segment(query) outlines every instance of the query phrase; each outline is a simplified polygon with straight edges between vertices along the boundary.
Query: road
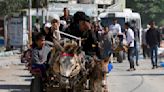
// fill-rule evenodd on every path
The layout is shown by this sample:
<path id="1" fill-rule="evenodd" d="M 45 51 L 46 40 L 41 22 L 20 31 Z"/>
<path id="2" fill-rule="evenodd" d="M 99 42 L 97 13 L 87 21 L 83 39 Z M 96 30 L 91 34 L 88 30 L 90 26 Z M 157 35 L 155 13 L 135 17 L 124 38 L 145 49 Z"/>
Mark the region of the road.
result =
<path id="1" fill-rule="evenodd" d="M 112 72 L 109 75 L 108 81 L 109 85 L 110 92 L 164 92 L 163 86 L 164 84 L 164 69 L 162 68 L 155 69 L 153 70 L 149 59 L 143 60 L 145 59 L 141 59 L 139 63 L 140 63 L 140 66 L 136 67 L 137 70 L 135 71 L 127 71 L 125 70 L 129 68 L 129 64 L 126 60 L 125 62 L 120 64 L 116 63 L 114 63 L 114 68 Z"/>
<path id="2" fill-rule="evenodd" d="M 11 64 L 6 66 L 6 65 L 2 67 L 0 67 L 0 92 L 31 92 L 29 91 L 30 85 L 29 87 L 30 83 L 31 77 L 28 71 L 26 69 L 25 71 L 25 66 L 19 63 L 18 65 L 18 61 L 20 62 L 19 58 L 18 57 L 18 56 L 14 57 L 11 57 L 3 58 L 3 61 L 7 61 L 5 60 L 12 61 L 10 60 L 17 62 L 17 64 Z M 1 56 L 0 59 L 1 57 L 0 62 L 1 65 L 2 60 Z"/>
<path id="3" fill-rule="evenodd" d="M 164 69 L 162 68 L 160 68 L 152 70 L 151 68 L 150 60 L 148 59 L 144 60 L 142 59 L 141 58 L 139 62 L 140 66 L 135 68 L 138 70 L 130 72 L 129 72 L 125 70 L 129 68 L 129 65 L 127 61 L 125 61 L 122 63 L 114 63 L 114 68 L 110 74 L 107 76 L 109 76 L 107 80 L 108 80 L 110 92 L 164 92 L 163 86 L 164 84 Z M 25 66 L 17 63 L 18 64 L 13 64 L 8 66 L 2 67 L 0 67 L 0 92 L 29 92 L 31 76 L 27 70 L 25 70 Z M 15 59 L 11 58 L 6 58 L 8 61 L 13 60 Z M 15 61 L 17 61 L 20 59 L 16 58 Z M 1 63 L 1 58 L 0 61 Z"/>

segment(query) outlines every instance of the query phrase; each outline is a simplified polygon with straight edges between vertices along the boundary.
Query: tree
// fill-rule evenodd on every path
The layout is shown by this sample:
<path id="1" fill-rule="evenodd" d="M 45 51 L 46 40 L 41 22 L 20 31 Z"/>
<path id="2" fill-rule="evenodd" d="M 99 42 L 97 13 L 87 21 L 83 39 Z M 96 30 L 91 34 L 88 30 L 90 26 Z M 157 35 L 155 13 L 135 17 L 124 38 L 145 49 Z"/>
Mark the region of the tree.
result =
<path id="1" fill-rule="evenodd" d="M 164 5 L 164 0 L 127 0 L 127 3 L 126 4 L 128 8 L 132 8 L 132 10 L 140 13 L 141 14 L 142 22 L 145 26 L 150 20 L 155 20 L 158 25 L 162 25 L 162 21 L 164 21 L 164 7 L 163 3 Z"/>
<path id="2" fill-rule="evenodd" d="M 2 16 L 8 14 L 18 11 L 21 9 L 27 8 L 28 6 L 28 0 L 4 0 L 0 2 L 0 11 L 1 9 L 0 13 Z"/>
<path id="3" fill-rule="evenodd" d="M 27 9 L 29 6 L 29 0 L 4 0 L 0 2 L 0 8 L 1 12 L 0 10 L 1 17 L 2 16 L 13 13 L 14 12 L 16 12 L 22 9 Z M 37 4 L 39 8 L 46 7 L 47 3 L 47 0 L 32 0 L 32 2 L 34 6 L 32 7 L 36 8 Z M 36 2 L 37 1 L 39 2 Z"/>

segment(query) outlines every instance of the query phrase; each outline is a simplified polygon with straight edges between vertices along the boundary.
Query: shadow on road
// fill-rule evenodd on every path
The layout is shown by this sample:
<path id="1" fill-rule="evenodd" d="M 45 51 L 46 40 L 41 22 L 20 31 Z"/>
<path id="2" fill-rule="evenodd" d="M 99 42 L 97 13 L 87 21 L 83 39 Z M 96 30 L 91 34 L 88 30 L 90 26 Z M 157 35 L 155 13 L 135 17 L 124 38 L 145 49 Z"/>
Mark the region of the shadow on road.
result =
<path id="1" fill-rule="evenodd" d="M 0 84 L 0 91 L 1 89 L 4 90 L 10 90 L 10 92 L 31 92 L 29 91 L 30 87 L 29 85 L 9 85 L 11 84 L 7 85 Z"/>
<path id="2" fill-rule="evenodd" d="M 31 81 L 33 79 L 26 79 L 23 81 Z"/>
<path id="3" fill-rule="evenodd" d="M 130 76 L 164 76 L 164 74 L 133 74 Z"/>
<path id="4" fill-rule="evenodd" d="M 31 92 L 28 90 L 12 90 L 14 91 L 9 91 L 12 92 Z"/>
<path id="5" fill-rule="evenodd" d="M 19 75 L 19 77 L 33 77 L 30 75 Z"/>
<path id="6" fill-rule="evenodd" d="M 0 80 L 0 82 L 4 82 L 6 80 Z"/>

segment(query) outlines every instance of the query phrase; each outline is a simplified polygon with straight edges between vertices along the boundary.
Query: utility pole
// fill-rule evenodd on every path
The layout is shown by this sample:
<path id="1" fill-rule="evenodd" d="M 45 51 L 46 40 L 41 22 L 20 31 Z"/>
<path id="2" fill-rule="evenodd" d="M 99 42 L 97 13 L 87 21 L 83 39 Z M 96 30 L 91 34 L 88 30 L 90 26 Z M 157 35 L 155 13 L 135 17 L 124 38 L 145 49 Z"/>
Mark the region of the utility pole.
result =
<path id="1" fill-rule="evenodd" d="M 48 22 L 48 10 L 49 4 L 49 0 L 46 0 L 46 22 Z"/>
<path id="2" fill-rule="evenodd" d="M 36 0 L 36 6 L 37 18 L 39 18 L 39 10 L 40 0 Z"/>
<path id="3" fill-rule="evenodd" d="M 29 45 L 33 44 L 32 43 L 32 22 L 31 18 L 32 20 L 31 12 L 32 2 L 33 1 L 29 0 L 29 6 L 28 15 L 29 13 L 28 18 L 28 24 L 29 36 Z"/>
<path id="4" fill-rule="evenodd" d="M 9 44 L 8 39 L 8 33 L 7 26 L 8 22 L 7 24 L 8 20 L 7 22 L 8 15 L 7 14 L 4 18 L 4 30 L 5 36 L 4 34 L 5 40 L 5 48 L 8 49 L 8 44 L 9 46 L 8 42 Z"/>
<path id="5" fill-rule="evenodd" d="M 47 22 L 47 18 L 48 6 L 48 0 L 45 0 L 41 2 L 42 12 L 43 23 L 46 23 Z"/>

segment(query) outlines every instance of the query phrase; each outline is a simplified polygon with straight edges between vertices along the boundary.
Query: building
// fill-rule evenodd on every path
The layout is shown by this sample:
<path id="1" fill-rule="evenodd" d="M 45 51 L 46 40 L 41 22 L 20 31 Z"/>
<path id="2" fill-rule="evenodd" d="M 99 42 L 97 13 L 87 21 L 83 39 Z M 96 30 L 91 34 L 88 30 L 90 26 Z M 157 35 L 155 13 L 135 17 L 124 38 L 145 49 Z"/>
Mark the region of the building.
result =
<path id="1" fill-rule="evenodd" d="M 98 14 L 101 14 L 99 13 L 108 11 L 113 12 L 122 12 L 125 7 L 126 0 L 50 0 L 48 6 L 48 11 L 52 13 L 54 12 L 59 15 L 63 15 L 63 8 L 66 7 L 69 9 L 71 14 L 73 14 L 77 11 L 84 11 L 87 15 L 92 16 L 98 16 Z M 88 7 L 87 9 L 85 8 Z"/>

